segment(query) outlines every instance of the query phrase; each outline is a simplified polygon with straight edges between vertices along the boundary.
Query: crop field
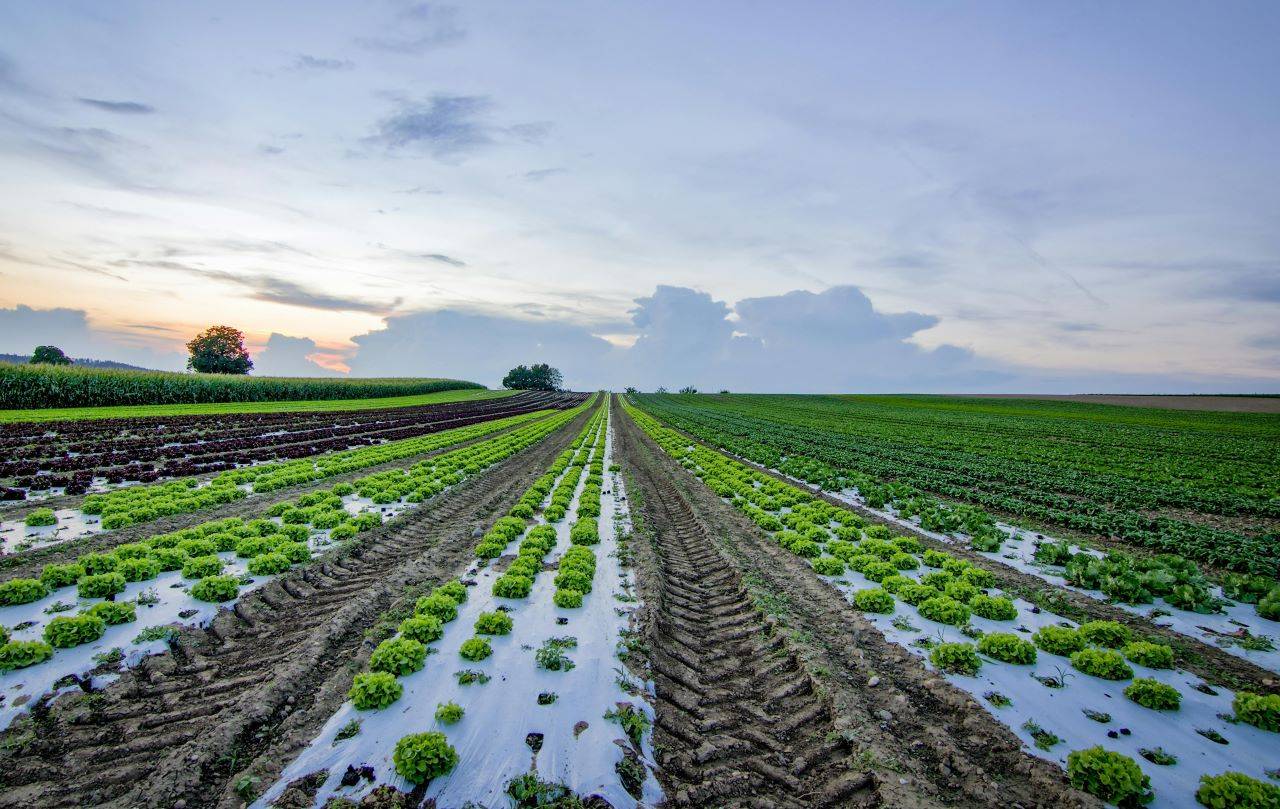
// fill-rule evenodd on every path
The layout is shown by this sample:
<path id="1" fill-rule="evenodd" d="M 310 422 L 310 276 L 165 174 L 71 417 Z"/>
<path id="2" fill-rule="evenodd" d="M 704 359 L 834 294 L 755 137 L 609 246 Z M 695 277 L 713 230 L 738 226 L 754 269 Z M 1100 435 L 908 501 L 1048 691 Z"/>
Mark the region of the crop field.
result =
<path id="1" fill-rule="evenodd" d="M 1128 408 L 1067 401 L 893 397 L 528 393 L 425 403 L 18 422 L 1 425 L 0 518 L 0 806 L 339 807 L 970 807 L 1280 806 L 1280 422 L 1275 415 Z"/>

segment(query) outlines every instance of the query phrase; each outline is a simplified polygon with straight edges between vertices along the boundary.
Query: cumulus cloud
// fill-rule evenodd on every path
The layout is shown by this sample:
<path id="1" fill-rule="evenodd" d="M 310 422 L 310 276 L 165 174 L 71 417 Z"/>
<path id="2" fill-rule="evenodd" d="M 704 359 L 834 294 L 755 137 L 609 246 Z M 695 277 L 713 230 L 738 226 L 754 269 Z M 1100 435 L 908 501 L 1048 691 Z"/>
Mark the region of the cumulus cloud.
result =
<path id="1" fill-rule="evenodd" d="M 278 333 L 271 333 L 263 350 L 254 357 L 254 374 L 268 376 L 339 376 L 339 374 L 316 363 L 311 357 L 318 353 L 318 346 L 312 339 L 293 337 Z"/>
<path id="2" fill-rule="evenodd" d="M 510 368 L 521 363 L 546 362 L 563 369 L 566 385 L 576 389 L 589 389 L 602 383 L 600 374 L 610 366 L 609 358 L 617 351 L 611 344 L 580 327 L 560 322 L 536 321 L 448 309 L 389 317 L 385 329 L 352 338 L 359 348 L 348 363 L 354 376 L 392 376 L 425 375 L 470 379 L 495 387 Z"/>
<path id="3" fill-rule="evenodd" d="M 1099 392 L 1253 392 L 1267 386 L 1244 378 L 1050 371 L 1021 367 L 981 357 L 968 349 L 950 344 L 926 349 L 913 339 L 939 322 L 934 316 L 915 312 L 881 313 L 856 286 L 836 286 L 819 293 L 803 291 L 741 300 L 732 305 L 697 290 L 661 285 L 650 295 L 636 299 L 630 324 L 635 340 L 630 347 L 607 342 L 588 328 L 562 320 L 531 320 L 517 314 L 499 315 L 448 309 L 387 318 L 387 328 L 353 338 L 359 348 L 349 363 L 354 375 L 430 374 L 466 378 L 494 386 L 517 363 L 548 362 L 564 371 L 567 385 L 578 390 L 693 386 L 705 391 L 727 389 L 739 392 L 930 392 L 934 393 L 1027 392 L 1054 393 Z"/>
<path id="4" fill-rule="evenodd" d="M 154 347 L 149 341 L 127 331 L 116 331 L 94 327 L 85 310 L 68 308 L 38 309 L 20 304 L 12 308 L 0 308 L 0 353 L 28 354 L 38 345 L 56 345 L 71 357 L 117 361 L 158 370 L 179 370 L 185 365 L 185 354 L 175 350 Z"/>

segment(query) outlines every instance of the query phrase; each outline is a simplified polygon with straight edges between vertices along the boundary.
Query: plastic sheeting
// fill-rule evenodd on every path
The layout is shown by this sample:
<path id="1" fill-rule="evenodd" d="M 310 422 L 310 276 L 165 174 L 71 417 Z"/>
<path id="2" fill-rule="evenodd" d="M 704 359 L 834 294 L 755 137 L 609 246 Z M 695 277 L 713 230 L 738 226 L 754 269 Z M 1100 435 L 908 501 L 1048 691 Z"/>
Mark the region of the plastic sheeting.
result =
<path id="1" fill-rule="evenodd" d="M 354 787 L 341 787 L 340 780 L 348 767 L 372 766 L 379 782 L 407 791 L 414 786 L 395 774 L 391 753 L 404 735 L 432 730 L 443 731 L 461 759 L 451 774 L 432 780 L 426 795 L 444 809 L 471 803 L 481 806 L 507 806 L 506 783 L 533 769 L 542 780 L 562 784 L 582 795 L 599 795 L 615 807 L 655 806 L 663 795 L 651 772 L 645 780 L 639 803 L 622 789 L 615 768 L 627 743 L 619 725 L 603 718 L 605 713 L 625 701 L 653 718 L 652 707 L 621 687 L 625 679 L 649 693 L 651 686 L 631 679 L 617 653 L 637 603 L 630 572 L 619 566 L 618 537 L 629 525 L 622 478 L 609 472 L 601 502 L 601 542 L 592 548 L 598 560 L 592 589 L 578 609 L 560 609 L 552 603 L 554 571 L 540 572 L 527 599 L 503 599 L 491 595 L 494 569 L 473 567 L 466 576 L 476 583 L 421 670 L 399 679 L 405 690 L 399 700 L 384 710 L 359 711 L 346 702 L 254 806 L 265 807 L 278 797 L 290 781 L 326 769 L 330 775 L 317 796 L 317 806 L 335 796 L 358 797 L 373 788 L 367 780 Z M 507 607 L 515 625 L 507 636 L 488 636 L 494 654 L 478 663 L 459 656 L 460 645 L 473 636 L 472 626 L 480 613 Z M 566 651 L 576 666 L 568 671 L 546 671 L 535 666 L 534 653 L 548 638 L 576 637 L 577 647 Z M 455 725 L 442 725 L 433 718 L 437 705 L 451 701 L 465 708 L 464 718 Z M 547 558 L 555 561 L 568 548 L 571 517 L 555 524 L 558 542 Z M 455 673 L 465 669 L 482 671 L 492 679 L 486 684 L 459 685 Z M 336 742 L 339 731 L 353 721 L 360 722 L 359 734 Z M 652 771 L 652 752 L 647 735 L 641 753 L 644 764 Z M 525 739 L 532 733 L 542 734 L 540 751 L 535 754 Z M 570 513 L 575 513 L 585 474 L 573 496 Z M 612 456 L 612 432 L 606 438 L 605 466 Z M 556 694 L 554 703 L 538 705 L 539 694 Z"/>

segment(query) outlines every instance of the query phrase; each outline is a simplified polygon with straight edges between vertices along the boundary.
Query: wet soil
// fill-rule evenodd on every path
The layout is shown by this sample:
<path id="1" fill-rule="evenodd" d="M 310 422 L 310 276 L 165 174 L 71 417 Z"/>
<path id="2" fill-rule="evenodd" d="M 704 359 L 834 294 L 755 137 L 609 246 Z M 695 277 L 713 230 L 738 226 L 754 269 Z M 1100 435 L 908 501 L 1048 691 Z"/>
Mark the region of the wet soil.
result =
<path id="1" fill-rule="evenodd" d="M 181 631 L 170 652 L 152 657 L 103 690 L 38 703 L 0 736 L 0 807 L 131 806 L 235 807 L 270 783 L 291 756 L 301 749 L 341 703 L 354 675 L 388 630 L 377 623 L 422 588 L 460 574 L 472 558 L 473 533 L 506 511 L 583 427 L 585 414 L 537 445 L 360 537 L 359 544 L 285 576 L 242 598 L 232 610 L 223 610 L 207 629 Z"/>
<path id="2" fill-rule="evenodd" d="M 1060 768 L 1022 752 L 1020 740 L 967 695 L 927 669 L 915 656 L 891 643 L 802 561 L 773 544 L 759 530 L 663 453 L 619 410 L 615 410 L 619 452 L 641 531 L 634 544 L 646 609 L 646 640 L 658 698 L 655 743 L 669 800 L 673 806 L 1097 806 L 1093 799 L 1070 788 Z"/>

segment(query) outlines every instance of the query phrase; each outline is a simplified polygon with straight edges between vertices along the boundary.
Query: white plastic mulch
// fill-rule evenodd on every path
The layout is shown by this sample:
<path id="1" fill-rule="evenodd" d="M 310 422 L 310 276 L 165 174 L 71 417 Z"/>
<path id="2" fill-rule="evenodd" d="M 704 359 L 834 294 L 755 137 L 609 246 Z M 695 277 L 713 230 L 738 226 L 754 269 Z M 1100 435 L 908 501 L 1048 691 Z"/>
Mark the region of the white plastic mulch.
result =
<path id="1" fill-rule="evenodd" d="M 396 743 L 405 735 L 432 730 L 443 731 L 461 759 L 454 771 L 431 782 L 426 794 L 442 807 L 508 805 L 505 788 L 509 781 L 534 769 L 542 780 L 561 784 L 584 796 L 599 795 L 615 807 L 657 806 L 663 795 L 650 771 L 639 803 L 622 788 L 615 768 L 627 743 L 621 727 L 603 715 L 623 702 L 654 717 L 646 699 L 630 695 L 621 685 L 624 679 L 648 693 L 652 686 L 630 678 L 617 654 L 633 611 L 638 607 L 630 572 L 619 566 L 617 538 L 628 530 L 627 506 L 620 476 L 609 472 L 601 502 L 601 542 L 593 547 L 597 561 L 593 590 L 578 609 L 560 609 L 552 603 L 554 570 L 540 572 L 527 599 L 505 599 L 492 596 L 493 569 L 473 567 L 466 577 L 475 581 L 455 620 L 449 623 L 422 670 L 400 678 L 404 695 L 385 710 L 359 711 L 346 702 L 254 806 L 268 807 L 292 780 L 326 769 L 329 777 L 317 795 L 317 806 L 336 796 L 357 798 L 375 785 L 365 779 L 354 787 L 341 787 L 340 780 L 349 767 L 373 767 L 376 781 L 408 791 L 414 787 L 395 773 L 392 756 Z M 476 616 L 506 606 L 515 626 L 507 636 L 488 636 L 494 654 L 477 663 L 459 656 L 461 643 L 472 637 Z M 570 671 L 546 671 L 535 666 L 534 653 L 548 638 L 576 637 L 578 646 L 566 652 L 576 665 Z M 446 726 L 433 719 L 437 705 L 452 701 L 465 708 L 463 720 Z M 555 525 L 558 541 L 546 560 L 555 561 L 569 546 L 570 515 Z M 486 684 L 459 685 L 455 673 L 465 669 L 482 671 L 492 679 Z M 360 722 L 360 733 L 340 742 L 334 737 L 352 721 Z M 652 751 L 647 733 L 642 748 L 642 760 L 652 772 Z M 536 755 L 526 741 L 529 733 L 542 734 L 541 749 Z M 568 512 L 573 515 L 586 476 L 585 470 Z M 613 444 L 611 430 L 606 438 L 605 465 L 609 466 Z M 538 705 L 539 694 L 556 694 L 552 704 Z"/>

